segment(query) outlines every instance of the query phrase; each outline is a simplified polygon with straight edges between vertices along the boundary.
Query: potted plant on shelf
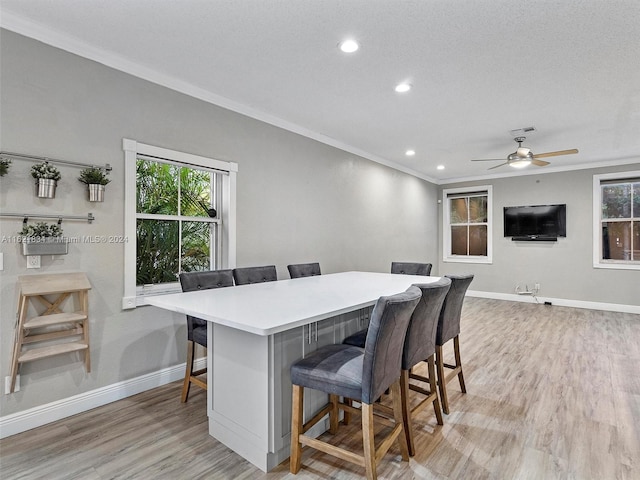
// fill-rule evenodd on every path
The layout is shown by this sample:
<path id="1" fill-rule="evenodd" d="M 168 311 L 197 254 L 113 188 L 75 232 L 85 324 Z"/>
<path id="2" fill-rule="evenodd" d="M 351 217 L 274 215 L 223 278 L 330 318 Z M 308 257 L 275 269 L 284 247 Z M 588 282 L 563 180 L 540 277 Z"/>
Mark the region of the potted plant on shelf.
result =
<path id="1" fill-rule="evenodd" d="M 46 161 L 32 166 L 31 171 L 32 177 L 36 179 L 36 193 L 39 198 L 55 198 L 55 192 L 57 184 L 57 181 L 61 179 L 60 171 L 54 166 Z"/>
<path id="2" fill-rule="evenodd" d="M 24 224 L 22 229 L 19 233 L 22 237 L 23 255 L 45 255 L 49 254 L 53 255 L 68 254 L 68 244 L 66 239 L 62 236 L 63 232 L 59 224 L 49 224 L 45 222 L 39 222 L 33 225 Z"/>
<path id="3" fill-rule="evenodd" d="M 82 170 L 78 179 L 82 183 L 86 184 L 88 189 L 89 201 L 94 202 L 100 202 L 104 201 L 104 195 L 105 185 L 112 181 L 107 176 L 109 172 L 97 167 L 90 167 Z"/>
<path id="4" fill-rule="evenodd" d="M 2 158 L 0 158 L 0 177 L 4 176 L 8 173 L 9 167 L 10 163 L 11 165 L 11 160 Z"/>

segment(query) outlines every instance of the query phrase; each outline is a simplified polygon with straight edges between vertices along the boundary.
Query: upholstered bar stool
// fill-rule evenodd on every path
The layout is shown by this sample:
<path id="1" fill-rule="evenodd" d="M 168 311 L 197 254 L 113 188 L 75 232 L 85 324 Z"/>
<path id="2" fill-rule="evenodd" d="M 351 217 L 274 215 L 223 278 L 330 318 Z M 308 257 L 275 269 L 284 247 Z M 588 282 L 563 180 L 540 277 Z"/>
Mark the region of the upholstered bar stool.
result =
<path id="1" fill-rule="evenodd" d="M 402 410 L 399 384 L 401 361 L 405 335 L 412 314 L 421 297 L 420 289 L 411 286 L 405 293 L 379 298 L 373 310 L 364 349 L 350 345 L 340 344 L 324 346 L 292 365 L 291 370 L 293 393 L 290 471 L 295 474 L 300 470 L 302 445 L 308 446 L 352 463 L 365 467 L 367 479 L 376 479 L 376 466 L 394 441 L 398 439 L 403 460 L 409 460 L 406 438 L 403 431 Z M 364 455 L 357 454 L 303 434 L 328 413 L 331 433 L 337 433 L 339 409 L 353 411 L 360 410 L 338 401 L 340 396 L 361 402 L 362 432 Z M 378 419 L 393 429 L 376 449 L 374 438 L 373 402 L 389 387 L 392 391 L 394 421 Z M 311 388 L 329 394 L 329 404 L 303 425 L 303 406 L 304 388 Z"/>
<path id="2" fill-rule="evenodd" d="M 421 298 L 412 316 L 408 327 L 403 349 L 401 379 L 400 383 L 404 426 L 410 456 L 415 455 L 415 447 L 412 418 L 429 404 L 433 406 L 438 425 L 443 425 L 442 415 L 437 391 L 434 361 L 436 335 L 439 317 L 444 301 L 451 284 L 451 280 L 444 277 L 436 282 L 425 284 L 415 284 L 421 291 Z M 366 334 L 366 329 L 344 339 L 343 343 L 358 346 L 362 346 L 362 340 Z M 412 368 L 424 361 L 428 365 L 428 378 L 411 372 Z M 415 407 L 411 408 L 409 390 L 425 396 Z M 423 382 L 429 385 L 428 390 L 414 383 L 416 381 Z M 378 408 L 384 410 L 388 408 L 381 404 Z M 410 383 L 411 378 L 414 382 Z"/>
<path id="3" fill-rule="evenodd" d="M 187 315 L 187 337 L 188 341 L 187 346 L 187 357 L 186 368 L 181 398 L 181 402 L 187 402 L 191 382 L 206 390 L 207 386 L 206 382 L 200 379 L 199 376 L 207 372 L 206 368 L 197 371 L 193 371 L 195 348 L 196 343 L 206 348 L 207 346 L 207 322 L 201 319 Z M 187 272 L 181 273 L 179 277 L 183 293 L 185 292 L 233 286 L 233 276 L 231 270 L 215 270 L 217 271 Z"/>
<path id="4" fill-rule="evenodd" d="M 436 365 L 440 395 L 443 411 L 449 415 L 449 407 L 446 384 L 457 375 L 462 393 L 467 393 L 463 375 L 459 344 L 460 320 L 465 294 L 474 277 L 473 273 L 467 275 L 446 275 L 451 281 L 451 287 L 445 299 L 440 315 L 436 337 Z M 453 338 L 455 365 L 444 363 L 442 346 Z M 449 373 L 445 375 L 445 368 L 451 369 Z"/>
<path id="5" fill-rule="evenodd" d="M 398 262 L 392 262 L 391 269 L 391 274 L 399 274 L 416 275 L 429 276 L 431 272 L 432 267 L 431 263 Z"/>
<path id="6" fill-rule="evenodd" d="M 237 268 L 233 270 L 233 276 L 236 285 L 240 285 L 276 281 L 277 279 L 276 267 L 272 265 L 270 266 L 247 267 L 241 268 Z"/>
<path id="7" fill-rule="evenodd" d="M 321 275 L 321 272 L 319 263 L 307 263 L 305 264 L 296 264 L 288 265 L 287 268 L 292 279 L 304 277 Z"/>

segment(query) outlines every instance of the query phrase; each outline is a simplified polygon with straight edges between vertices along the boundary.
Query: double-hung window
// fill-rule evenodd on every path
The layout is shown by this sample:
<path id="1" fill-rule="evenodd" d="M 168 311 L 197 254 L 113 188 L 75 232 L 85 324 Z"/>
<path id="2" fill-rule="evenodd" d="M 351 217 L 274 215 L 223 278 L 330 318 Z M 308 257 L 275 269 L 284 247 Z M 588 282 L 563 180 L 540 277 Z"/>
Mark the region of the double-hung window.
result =
<path id="1" fill-rule="evenodd" d="M 632 172 L 598 175 L 594 175 L 594 208 L 594 268 L 640 269 L 640 172 Z"/>
<path id="2" fill-rule="evenodd" d="M 235 263 L 235 182 L 236 164 L 146 145 L 125 139 L 123 145 L 125 152 L 125 226 L 127 238 L 136 240 L 127 244 L 125 255 L 125 293 L 122 308 L 131 308 L 145 303 L 144 296 L 181 291 L 178 276 L 182 272 L 213 270 L 233 267 Z"/>
<path id="3" fill-rule="evenodd" d="M 491 213 L 492 201 L 492 186 L 482 186 L 481 187 L 448 189 L 443 190 L 443 260 L 451 262 L 486 263 L 492 263 L 492 217 Z"/>

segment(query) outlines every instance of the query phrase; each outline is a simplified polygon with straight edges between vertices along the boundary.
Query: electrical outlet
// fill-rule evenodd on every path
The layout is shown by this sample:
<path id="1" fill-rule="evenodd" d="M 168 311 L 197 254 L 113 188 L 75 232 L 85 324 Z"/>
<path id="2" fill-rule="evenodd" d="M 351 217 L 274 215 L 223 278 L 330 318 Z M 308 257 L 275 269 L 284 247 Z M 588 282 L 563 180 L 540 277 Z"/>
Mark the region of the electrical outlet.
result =
<path id="1" fill-rule="evenodd" d="M 10 394 L 11 378 L 10 376 L 6 376 L 5 379 L 5 395 Z M 14 393 L 20 391 L 20 376 L 19 373 L 16 377 L 15 387 L 14 389 Z"/>
<path id="2" fill-rule="evenodd" d="M 40 255 L 28 255 L 27 258 L 27 268 L 30 269 L 36 269 L 41 268 L 41 259 Z"/>

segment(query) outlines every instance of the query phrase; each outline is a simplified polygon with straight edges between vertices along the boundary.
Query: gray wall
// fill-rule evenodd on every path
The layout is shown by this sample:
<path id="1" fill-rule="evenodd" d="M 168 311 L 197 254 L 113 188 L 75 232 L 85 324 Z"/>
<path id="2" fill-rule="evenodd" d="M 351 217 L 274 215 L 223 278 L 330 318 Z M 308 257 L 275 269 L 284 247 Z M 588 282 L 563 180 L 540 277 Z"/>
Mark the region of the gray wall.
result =
<path id="1" fill-rule="evenodd" d="M 539 296 L 580 301 L 640 306 L 640 272 L 636 270 L 618 270 L 593 268 L 593 220 L 593 175 L 612 172 L 640 170 L 640 163 L 622 166 L 557 173 L 532 175 L 444 185 L 439 188 L 439 199 L 443 189 L 475 185 L 493 185 L 493 263 L 489 265 L 442 262 L 442 241 L 439 246 L 439 270 L 441 274 L 452 273 L 473 272 L 475 277 L 470 290 L 508 294 L 514 294 L 516 285 L 540 283 Z M 567 205 L 567 238 L 559 238 L 557 242 L 514 242 L 503 236 L 503 206 L 550 204 L 563 203 Z M 440 208 L 439 221 L 442 226 L 442 208 Z M 561 157 L 553 162 L 561 163 Z"/>
<path id="2" fill-rule="evenodd" d="M 92 211 L 97 219 L 92 225 L 82 222 L 63 222 L 65 235 L 123 235 L 123 136 L 148 144 L 238 163 L 237 215 L 238 219 L 237 265 L 276 264 L 280 278 L 288 278 L 286 264 L 318 260 L 326 273 L 350 270 L 388 271 L 392 260 L 433 260 L 437 253 L 437 186 L 317 142 L 175 92 L 2 29 L 0 41 L 1 98 L 0 137 L 2 150 L 114 166 L 104 205 L 86 202 L 84 186 L 76 180 L 79 169 L 61 165 L 62 177 L 55 200 L 36 199 L 27 161 L 13 161 L 9 175 L 0 179 L 0 207 L 6 212 L 83 214 Z M 93 287 L 90 293 L 92 372 L 86 375 L 82 363 L 67 356 L 55 357 L 22 366 L 21 392 L 0 396 L 2 416 L 159 370 L 185 361 L 185 318 L 147 307 L 125 312 L 120 309 L 123 292 L 123 244 L 72 244 L 67 256 L 43 257 L 41 270 L 28 270 L 17 243 L 0 243 L 5 265 L 0 278 L 1 319 L 0 376 L 9 375 L 17 295 L 15 286 L 18 275 L 75 271 L 87 272 Z M 0 218 L 0 235 L 13 236 L 21 229 L 21 219 Z"/>

